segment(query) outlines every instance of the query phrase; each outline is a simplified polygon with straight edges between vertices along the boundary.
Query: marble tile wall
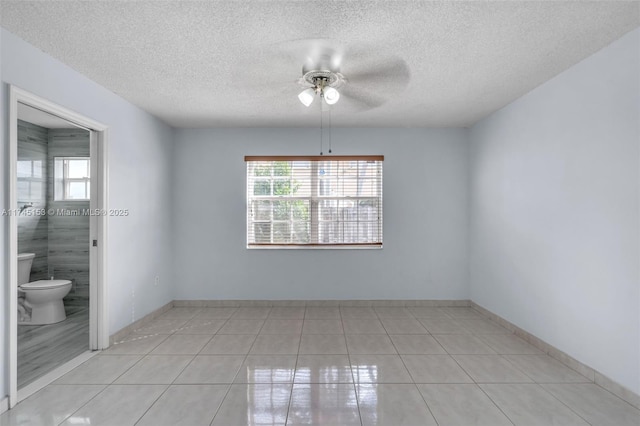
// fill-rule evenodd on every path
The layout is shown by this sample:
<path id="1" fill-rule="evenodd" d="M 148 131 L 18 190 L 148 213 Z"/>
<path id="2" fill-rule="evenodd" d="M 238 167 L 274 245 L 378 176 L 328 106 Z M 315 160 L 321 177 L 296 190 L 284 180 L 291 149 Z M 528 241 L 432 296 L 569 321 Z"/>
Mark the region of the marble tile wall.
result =
<path id="1" fill-rule="evenodd" d="M 49 271 L 58 279 L 69 279 L 73 281 L 73 287 L 64 302 L 68 305 L 84 305 L 88 303 L 89 291 L 89 249 L 90 245 L 89 236 L 90 224 L 88 215 L 68 216 L 55 214 L 50 216 L 48 220 L 48 253 Z M 54 196 L 53 184 L 54 158 L 64 156 L 88 157 L 90 153 L 89 132 L 81 129 L 50 129 L 48 137 L 48 205 L 50 209 L 70 211 L 81 211 L 89 208 L 89 201 L 55 201 Z"/>
<path id="2" fill-rule="evenodd" d="M 18 217 L 18 252 L 23 253 L 36 253 L 32 267 L 30 281 L 48 278 L 48 215 L 35 215 L 34 213 L 47 207 L 47 187 L 46 183 L 47 171 L 47 157 L 48 129 L 20 120 L 18 120 L 18 183 L 17 190 L 18 209 L 30 203 L 33 207 L 23 210 Z"/>

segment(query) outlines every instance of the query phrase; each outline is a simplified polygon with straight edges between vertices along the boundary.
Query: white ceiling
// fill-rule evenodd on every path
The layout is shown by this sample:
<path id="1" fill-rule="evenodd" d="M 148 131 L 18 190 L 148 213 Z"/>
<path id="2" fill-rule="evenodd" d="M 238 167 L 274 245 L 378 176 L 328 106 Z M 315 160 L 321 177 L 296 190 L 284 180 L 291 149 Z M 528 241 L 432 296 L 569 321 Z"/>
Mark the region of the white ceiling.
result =
<path id="1" fill-rule="evenodd" d="M 380 76 L 352 79 L 349 89 L 365 96 L 379 95 L 387 100 L 380 107 L 364 110 L 346 97 L 333 107 L 332 125 L 372 127 L 391 126 L 433 127 L 468 126 L 512 101 L 640 25 L 640 2 L 527 1 L 457 1 L 445 2 L 423 1 L 130 1 L 1 1 L 0 25 L 145 110 L 178 127 L 318 126 L 320 109 L 300 105 L 296 95 L 301 89 L 296 82 L 313 43 L 307 39 L 328 39 L 328 43 L 344 50 L 341 72 L 347 77 L 376 69 L 376 64 L 399 59 L 406 62 L 410 77 L 407 85 L 392 84 L 393 69 Z"/>

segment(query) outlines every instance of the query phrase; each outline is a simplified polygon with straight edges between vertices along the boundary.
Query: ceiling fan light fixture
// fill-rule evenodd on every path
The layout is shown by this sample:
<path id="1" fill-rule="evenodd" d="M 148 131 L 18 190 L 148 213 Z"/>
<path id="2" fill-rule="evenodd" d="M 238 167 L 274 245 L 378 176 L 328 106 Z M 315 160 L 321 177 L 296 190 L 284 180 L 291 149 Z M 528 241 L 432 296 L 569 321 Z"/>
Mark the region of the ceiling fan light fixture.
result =
<path id="1" fill-rule="evenodd" d="M 324 98 L 327 104 L 332 105 L 338 102 L 338 101 L 340 97 L 340 93 L 334 88 L 330 87 L 326 87 L 323 91 Z"/>
<path id="2" fill-rule="evenodd" d="M 299 93 L 298 97 L 301 103 L 307 107 L 309 107 L 313 101 L 315 97 L 315 92 L 313 88 L 308 88 Z"/>

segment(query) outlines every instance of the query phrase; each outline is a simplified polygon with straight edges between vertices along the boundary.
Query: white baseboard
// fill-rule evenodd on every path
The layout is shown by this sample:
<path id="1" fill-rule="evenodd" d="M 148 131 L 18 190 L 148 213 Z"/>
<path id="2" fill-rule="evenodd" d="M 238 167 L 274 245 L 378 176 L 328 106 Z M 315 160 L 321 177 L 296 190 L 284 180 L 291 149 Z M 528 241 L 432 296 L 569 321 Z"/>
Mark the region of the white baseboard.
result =
<path id="1" fill-rule="evenodd" d="M 610 392 L 624 400 L 635 407 L 640 409 L 640 396 L 632 391 L 601 373 L 595 369 L 579 361 L 550 344 L 492 312 L 472 301 L 471 300 L 469 305 L 485 316 L 511 331 L 516 335 L 560 362 L 584 376 L 594 383 L 599 385 Z"/>
<path id="2" fill-rule="evenodd" d="M 110 336 L 109 340 L 109 344 L 112 345 L 113 343 L 121 340 L 135 330 L 142 327 L 165 312 L 170 309 L 174 306 L 174 302 L 170 302 L 151 312 L 140 319 L 126 326 Z"/>
<path id="3" fill-rule="evenodd" d="M 470 300 L 173 300 L 173 307 L 253 307 L 303 307 L 307 306 L 320 307 L 335 307 L 339 306 L 350 307 L 451 307 L 470 306 Z"/>

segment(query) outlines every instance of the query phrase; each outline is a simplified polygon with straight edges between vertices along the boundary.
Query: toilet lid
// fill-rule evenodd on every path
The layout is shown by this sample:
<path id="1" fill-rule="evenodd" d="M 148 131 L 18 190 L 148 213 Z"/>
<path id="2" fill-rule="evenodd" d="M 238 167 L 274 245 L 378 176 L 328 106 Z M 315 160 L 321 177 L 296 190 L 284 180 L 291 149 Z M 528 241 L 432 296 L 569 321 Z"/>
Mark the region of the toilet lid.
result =
<path id="1" fill-rule="evenodd" d="M 68 280 L 39 280 L 37 281 L 31 282 L 20 285 L 20 289 L 27 289 L 34 290 L 54 288 L 63 286 L 72 283 Z"/>

